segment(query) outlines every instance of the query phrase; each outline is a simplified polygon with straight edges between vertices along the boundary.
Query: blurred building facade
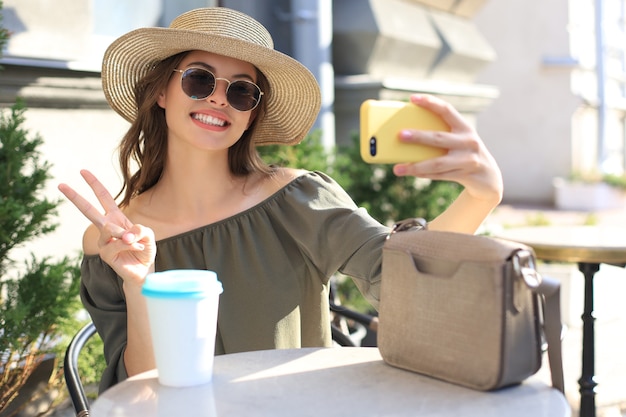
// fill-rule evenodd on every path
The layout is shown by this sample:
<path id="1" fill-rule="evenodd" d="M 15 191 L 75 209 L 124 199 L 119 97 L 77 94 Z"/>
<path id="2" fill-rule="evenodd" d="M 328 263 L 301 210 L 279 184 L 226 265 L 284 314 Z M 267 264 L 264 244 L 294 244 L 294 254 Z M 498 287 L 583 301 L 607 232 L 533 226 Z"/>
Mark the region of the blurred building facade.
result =
<path id="1" fill-rule="evenodd" d="M 477 80 L 497 86 L 500 97 L 477 118 L 480 132 L 502 167 L 505 184 L 505 201 L 530 203 L 551 204 L 555 196 L 555 178 L 568 179 L 572 177 L 587 179 L 599 178 L 606 174 L 622 175 L 624 171 L 625 151 L 626 71 L 625 0 L 510 0 L 505 2 L 489 1 L 473 19 L 499 57 L 481 73 Z M 610 202 L 595 201 L 596 207 L 606 207 Z"/>
<path id="2" fill-rule="evenodd" d="M 441 96 L 457 107 L 477 128 L 501 166 L 505 177 L 505 202 L 551 203 L 553 197 L 552 178 L 599 168 L 619 171 L 624 166 L 624 42 L 606 41 L 604 102 L 599 100 L 593 0 L 555 0 L 547 3 L 536 0 L 511 0 L 507 2 L 480 0 L 183 0 L 4 0 L 3 25 L 13 33 L 1 63 L 5 69 L 0 74 L 0 106 L 6 107 L 22 96 L 28 105 L 26 128 L 44 138 L 44 155 L 53 165 L 49 194 L 57 197 L 56 182 L 69 182 L 86 195 L 91 195 L 77 173 L 84 167 L 93 171 L 113 193 L 120 188 L 115 146 L 129 125 L 108 107 L 101 89 L 99 75 L 102 52 L 114 38 L 137 27 L 166 26 L 180 13 L 198 7 L 221 5 L 248 13 L 263 23 L 272 33 L 277 49 L 304 62 L 319 80 L 324 102 L 318 125 L 327 144 L 348 143 L 358 130 L 359 103 L 369 98 L 406 100 L 412 92 L 425 92 Z M 79 249 L 82 232 L 88 223 L 67 203 L 60 209 L 60 228 L 51 238 L 60 254 Z M 623 33 L 623 0 L 605 0 L 607 20 L 613 20 L 603 31 L 608 39 Z M 598 109 L 604 110 L 604 159 L 600 162 L 598 135 Z M 49 239 L 41 244 L 50 247 Z"/>
<path id="3" fill-rule="evenodd" d="M 44 155 L 52 164 L 53 179 L 47 192 L 54 197 L 61 196 L 56 189 L 57 182 L 69 182 L 88 197 L 91 193 L 78 175 L 81 168 L 91 169 L 114 194 L 119 189 L 120 180 L 117 168 L 116 147 L 128 124 L 108 108 L 100 86 L 99 71 L 103 51 L 114 38 L 134 28 L 148 26 L 166 26 L 180 13 L 198 7 L 221 5 L 248 13 L 263 23 L 272 33 L 277 49 L 302 61 L 316 76 L 322 88 L 323 106 L 317 127 L 327 131 L 326 144 L 347 143 L 358 130 L 358 112 L 361 101 L 367 98 L 407 99 L 410 93 L 420 91 L 441 95 L 455 105 L 473 121 L 498 95 L 497 88 L 475 84 L 478 72 L 495 59 L 495 53 L 471 19 L 487 0 L 336 0 L 257 0 L 253 2 L 241 0 L 58 0 L 51 2 L 40 0 L 4 0 L 3 25 L 13 33 L 1 63 L 4 68 L 0 77 L 0 102 L 3 107 L 12 104 L 17 96 L 23 97 L 27 103 L 26 128 L 44 138 Z M 54 250 L 63 255 L 80 249 L 81 235 L 88 223 L 68 202 L 60 208 L 60 227 L 55 233 L 25 250 Z"/>

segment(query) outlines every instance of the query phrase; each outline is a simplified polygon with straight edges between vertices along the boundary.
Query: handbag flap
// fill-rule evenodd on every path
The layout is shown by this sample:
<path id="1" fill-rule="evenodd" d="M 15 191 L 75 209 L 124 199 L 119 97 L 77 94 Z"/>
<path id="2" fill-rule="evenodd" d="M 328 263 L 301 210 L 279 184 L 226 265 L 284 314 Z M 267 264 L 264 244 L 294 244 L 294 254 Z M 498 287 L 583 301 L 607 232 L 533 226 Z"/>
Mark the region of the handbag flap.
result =
<path id="1" fill-rule="evenodd" d="M 390 234 L 384 248 L 406 250 L 424 257 L 428 257 L 455 262 L 462 262 L 468 260 L 479 262 L 500 262 L 519 250 L 524 249 L 534 254 L 533 249 L 526 245 L 498 238 L 443 231 L 434 231 L 418 229 L 404 231 Z"/>

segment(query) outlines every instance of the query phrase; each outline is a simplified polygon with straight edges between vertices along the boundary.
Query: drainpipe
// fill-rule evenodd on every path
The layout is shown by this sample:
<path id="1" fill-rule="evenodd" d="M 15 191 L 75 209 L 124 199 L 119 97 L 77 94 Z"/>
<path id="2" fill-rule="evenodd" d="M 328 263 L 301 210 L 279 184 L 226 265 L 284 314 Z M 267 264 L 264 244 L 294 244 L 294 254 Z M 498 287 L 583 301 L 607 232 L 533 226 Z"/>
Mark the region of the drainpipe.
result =
<path id="1" fill-rule="evenodd" d="M 621 81 L 622 97 L 626 97 L 626 80 L 624 80 L 624 74 L 626 74 L 626 45 L 622 45 L 621 51 L 621 63 L 622 77 Z M 619 32 L 622 37 L 626 36 L 626 30 L 625 32 L 626 22 L 626 2 L 620 2 L 619 27 L 620 25 Z"/>
<path id="2" fill-rule="evenodd" d="M 621 174 L 626 173 L 626 117 L 622 116 L 621 120 L 622 128 L 622 157 Z M 621 85 L 621 96 L 626 98 L 626 79 L 623 77 L 626 73 L 626 45 L 623 45 L 621 49 L 621 68 L 622 72 Z M 626 36 L 625 26 L 626 24 L 626 3 L 622 1 L 620 4 L 620 14 L 619 18 L 620 26 L 620 33 L 622 37 Z"/>
<path id="3" fill-rule="evenodd" d="M 608 153 L 606 145 L 606 116 L 607 112 L 606 95 L 606 81 L 605 58 L 605 46 L 603 25 L 604 21 L 603 0 L 595 0 L 595 20 L 596 42 L 596 63 L 597 85 L 598 107 L 598 123 L 597 166 L 601 173 L 606 173 L 608 160 Z"/>
<path id="4" fill-rule="evenodd" d="M 291 0 L 291 13 L 290 17 L 292 30 L 293 56 L 310 70 L 316 78 L 321 88 L 321 110 L 314 128 L 321 129 L 323 146 L 330 151 L 335 145 L 335 122 L 333 110 L 334 96 L 334 71 L 332 65 L 332 52 L 331 48 L 332 36 L 332 0 Z"/>

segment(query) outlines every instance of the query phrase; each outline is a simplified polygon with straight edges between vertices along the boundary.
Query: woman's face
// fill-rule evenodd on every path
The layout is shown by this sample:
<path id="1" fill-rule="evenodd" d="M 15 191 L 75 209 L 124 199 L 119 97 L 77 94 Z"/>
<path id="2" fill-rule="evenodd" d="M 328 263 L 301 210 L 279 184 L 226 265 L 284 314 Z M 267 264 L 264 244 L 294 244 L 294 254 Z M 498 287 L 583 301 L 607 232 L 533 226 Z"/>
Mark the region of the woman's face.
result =
<path id="1" fill-rule="evenodd" d="M 168 129 L 168 140 L 171 147 L 178 143 L 189 145 L 196 150 L 219 151 L 226 151 L 238 140 L 253 121 L 253 111 L 238 111 L 230 105 L 226 97 L 227 81 L 223 80 L 217 80 L 213 94 L 204 99 L 196 100 L 189 97 L 183 90 L 181 86 L 182 73 L 174 71 L 166 88 L 161 94 L 158 100 L 158 105 L 164 109 Z M 242 80 L 256 82 L 256 70 L 252 64 L 232 58 L 201 51 L 191 51 L 181 62 L 177 69 L 183 71 L 191 67 L 209 70 L 217 79 L 225 79 L 231 82 Z"/>

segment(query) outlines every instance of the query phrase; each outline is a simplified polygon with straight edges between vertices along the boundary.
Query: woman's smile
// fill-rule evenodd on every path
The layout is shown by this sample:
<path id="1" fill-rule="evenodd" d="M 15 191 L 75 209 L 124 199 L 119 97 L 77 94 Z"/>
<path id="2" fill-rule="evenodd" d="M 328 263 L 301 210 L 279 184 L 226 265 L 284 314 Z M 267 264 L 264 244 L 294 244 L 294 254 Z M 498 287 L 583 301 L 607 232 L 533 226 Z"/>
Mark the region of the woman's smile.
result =
<path id="1" fill-rule="evenodd" d="M 201 113 L 192 113 L 191 115 L 194 120 L 206 125 L 218 127 L 227 127 L 230 123 L 225 119 L 210 115 Z"/>

